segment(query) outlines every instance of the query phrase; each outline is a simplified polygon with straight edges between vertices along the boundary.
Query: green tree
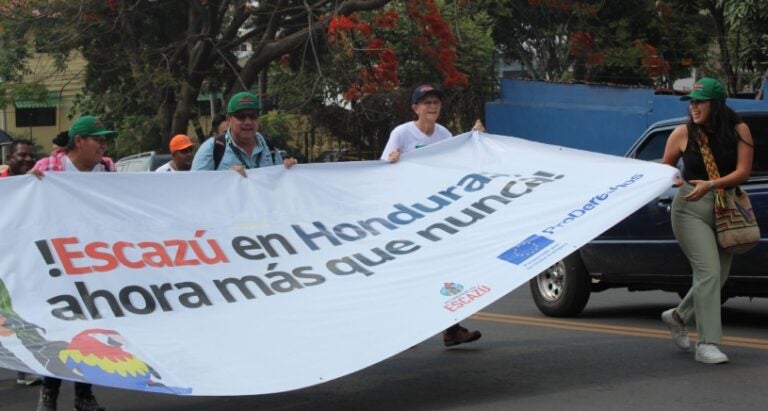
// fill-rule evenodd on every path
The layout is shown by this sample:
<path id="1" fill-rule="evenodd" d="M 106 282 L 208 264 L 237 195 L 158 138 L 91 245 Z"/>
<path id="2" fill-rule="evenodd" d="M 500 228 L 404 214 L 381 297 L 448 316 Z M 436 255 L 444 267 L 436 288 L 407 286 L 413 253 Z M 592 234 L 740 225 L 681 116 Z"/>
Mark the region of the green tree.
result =
<path id="1" fill-rule="evenodd" d="M 768 52 L 765 45 L 768 38 L 768 2 L 756 0 L 741 0 L 737 1 L 717 0 L 701 0 L 698 5 L 707 12 L 713 24 L 719 53 L 718 60 L 719 66 L 713 70 L 725 78 L 729 94 L 734 95 L 746 85 L 762 89 L 762 81 L 766 75 L 766 59 Z"/>
<path id="2" fill-rule="evenodd" d="M 576 31 L 581 14 L 548 6 L 541 1 L 515 0 L 482 0 L 483 5 L 487 8 L 487 12 L 493 19 L 493 38 L 502 55 L 506 58 L 520 63 L 530 78 L 538 80 L 563 80 L 567 75 L 571 62 L 568 51 L 568 41 L 572 33 Z"/>
<path id="3" fill-rule="evenodd" d="M 484 103 L 494 97 L 495 81 L 492 58 L 494 46 L 491 34 L 491 21 L 483 9 L 473 2 L 440 2 L 429 0 L 396 1 L 379 10 L 337 18 L 329 25 L 328 42 L 317 45 L 331 49 L 319 60 L 306 53 L 293 53 L 274 66 L 272 91 L 277 94 L 281 109 L 299 109 L 312 119 L 310 123 L 312 127 L 320 126 L 335 136 L 346 146 L 354 148 L 360 158 L 373 158 L 378 156 L 393 127 L 413 118 L 409 100 L 410 93 L 417 84 L 428 82 L 444 85 L 446 97 L 441 121 L 455 132 L 467 131 L 476 118 L 482 118 Z M 308 132 L 308 144 L 314 145 L 315 128 Z"/>
<path id="4" fill-rule="evenodd" d="M 696 23 L 707 19 L 692 7 L 673 9 L 660 1 L 644 0 L 629 2 L 608 2 L 601 0 L 501 0 L 495 1 L 485 0 L 489 15 L 494 19 L 494 36 L 497 46 L 504 57 L 521 63 L 531 79 L 556 81 L 571 80 L 668 86 L 677 78 L 687 76 L 691 65 L 699 63 L 697 51 L 706 36 Z"/>
<path id="5" fill-rule="evenodd" d="M 272 61 L 289 52 L 303 48 L 318 52 L 314 46 L 324 34 L 331 17 L 383 7 L 392 0 L 323 0 L 310 3 L 296 0 L 249 1 L 245 0 L 168 0 L 158 1 L 136 0 L 0 0 L 0 69 L 6 95 L 19 92 L 18 81 L 31 70 L 25 64 L 35 50 L 50 53 L 63 68 L 73 50 L 81 53 L 87 61 L 84 90 L 77 104 L 79 111 L 103 113 L 121 132 L 121 142 L 133 140 L 142 148 L 164 147 L 172 134 L 186 131 L 190 122 L 197 125 L 199 136 L 205 135 L 198 122 L 197 99 L 201 93 L 218 93 L 224 100 L 236 91 L 253 88 Z M 121 147 L 133 145 L 126 142 Z"/>

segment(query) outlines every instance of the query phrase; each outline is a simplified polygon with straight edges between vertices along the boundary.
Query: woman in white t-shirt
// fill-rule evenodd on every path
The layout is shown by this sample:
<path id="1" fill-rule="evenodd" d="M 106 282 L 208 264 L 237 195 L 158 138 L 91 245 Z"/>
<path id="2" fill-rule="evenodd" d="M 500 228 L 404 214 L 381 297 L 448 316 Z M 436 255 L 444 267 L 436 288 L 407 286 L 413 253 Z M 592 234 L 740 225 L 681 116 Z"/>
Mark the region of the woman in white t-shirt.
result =
<path id="1" fill-rule="evenodd" d="M 437 123 L 442 107 L 443 92 L 439 88 L 427 84 L 416 87 L 411 98 L 411 107 L 418 119 L 397 126 L 391 133 L 388 141 L 380 159 L 393 163 L 398 161 L 402 153 L 411 151 L 452 137 L 451 133 L 443 126 Z M 478 340 L 481 336 L 480 331 L 470 331 L 457 323 L 443 331 L 443 341 L 445 346 L 449 347 Z M 482 123 L 478 119 L 472 130 L 485 131 Z"/>

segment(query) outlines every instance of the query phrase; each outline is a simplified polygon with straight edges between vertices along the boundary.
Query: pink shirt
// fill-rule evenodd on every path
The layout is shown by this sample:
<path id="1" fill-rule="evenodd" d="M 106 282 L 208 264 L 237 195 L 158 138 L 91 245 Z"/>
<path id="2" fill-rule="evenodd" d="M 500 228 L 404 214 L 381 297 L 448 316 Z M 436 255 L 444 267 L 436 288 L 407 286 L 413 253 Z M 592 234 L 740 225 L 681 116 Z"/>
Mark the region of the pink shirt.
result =
<path id="1" fill-rule="evenodd" d="M 57 149 L 52 152 L 50 156 L 40 159 L 33 168 L 42 171 L 49 171 L 56 172 L 65 171 L 65 166 L 67 162 L 66 153 L 65 149 Z M 92 171 L 108 171 L 115 172 L 116 168 L 112 160 L 108 157 L 103 157 L 101 163 Z"/>

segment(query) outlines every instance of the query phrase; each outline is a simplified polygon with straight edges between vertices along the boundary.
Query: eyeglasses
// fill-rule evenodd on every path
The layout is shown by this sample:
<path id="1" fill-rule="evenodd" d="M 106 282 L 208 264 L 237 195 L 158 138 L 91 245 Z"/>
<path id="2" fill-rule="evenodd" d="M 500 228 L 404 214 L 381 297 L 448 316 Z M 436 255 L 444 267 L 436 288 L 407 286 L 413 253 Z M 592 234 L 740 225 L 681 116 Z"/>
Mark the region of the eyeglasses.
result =
<path id="1" fill-rule="evenodd" d="M 692 99 L 688 101 L 691 106 L 698 106 L 699 104 L 703 104 L 709 102 L 709 100 L 702 100 Z"/>
<path id="2" fill-rule="evenodd" d="M 427 105 L 441 105 L 442 101 L 438 98 L 434 97 L 435 98 L 427 98 L 423 99 L 416 104 Z"/>
<path id="3" fill-rule="evenodd" d="M 96 136 L 92 135 L 85 137 L 93 140 L 99 144 L 107 144 L 107 138 L 104 136 Z"/>
<path id="4" fill-rule="evenodd" d="M 244 121 L 246 119 L 256 120 L 259 118 L 259 114 L 256 112 L 238 112 L 231 115 L 240 121 Z"/>

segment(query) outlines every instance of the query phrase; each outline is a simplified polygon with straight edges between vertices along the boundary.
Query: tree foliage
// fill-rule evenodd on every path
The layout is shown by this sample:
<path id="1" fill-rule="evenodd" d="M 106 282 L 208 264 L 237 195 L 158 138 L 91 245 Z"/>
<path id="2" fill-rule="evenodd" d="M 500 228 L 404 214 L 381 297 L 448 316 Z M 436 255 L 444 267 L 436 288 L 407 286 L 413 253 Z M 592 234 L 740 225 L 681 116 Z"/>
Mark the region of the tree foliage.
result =
<path id="1" fill-rule="evenodd" d="M 505 57 L 522 63 L 529 78 L 559 81 L 569 80 L 648 85 L 670 88 L 676 79 L 689 77 L 692 68 L 698 68 L 697 73 L 717 76 L 725 80 L 731 94 L 746 88 L 762 88 L 759 84 L 767 74 L 768 3 L 763 0 L 646 0 L 627 2 L 610 2 L 601 0 L 485 0 L 488 12 L 494 19 L 494 39 Z"/>
<path id="2" fill-rule="evenodd" d="M 490 20 L 482 8 L 472 2 L 438 2 L 431 0 L 395 1 L 379 10 L 335 18 L 329 26 L 327 42 L 321 45 L 331 50 L 318 62 L 304 54 L 286 56 L 275 66 L 272 92 L 279 94 L 280 108 L 299 107 L 312 118 L 311 125 L 325 128 L 347 145 L 354 147 L 361 159 L 377 157 L 393 127 L 413 118 L 409 96 L 417 84 L 432 83 L 440 85 L 447 91 L 441 121 L 456 133 L 468 130 L 476 118 L 482 118 L 484 102 L 494 98 L 493 45 Z"/>
<path id="3" fill-rule="evenodd" d="M 447 90 L 442 120 L 456 133 L 469 128 L 476 117 L 482 117 L 483 104 L 495 96 L 494 52 L 521 63 L 531 79 L 568 80 L 671 87 L 673 80 L 688 76 L 692 68 L 728 79 L 730 93 L 755 84 L 765 74 L 768 37 L 768 3 L 763 0 L 643 0 L 628 2 L 593 0 L 269 0 L 0 0 L 0 105 L 12 97 L 43 99 L 47 92 L 43 84 L 28 80 L 30 58 L 42 51 L 53 57 L 56 68 L 63 71 L 76 53 L 86 58 L 85 87 L 76 100 L 76 112 L 101 114 L 121 131 L 119 154 L 167 146 L 167 138 L 195 124 L 199 137 L 206 134 L 200 121 L 199 96 L 214 96 L 220 108 L 229 96 L 238 90 L 258 88 L 266 106 L 305 116 L 300 132 L 310 147 L 323 128 L 361 153 L 378 152 L 393 126 L 412 117 L 408 96 L 415 85 L 426 82 L 442 84 Z M 280 115 L 273 119 L 265 117 L 265 126 L 281 137 L 297 132 L 289 126 L 297 118 Z"/>
<path id="4" fill-rule="evenodd" d="M 489 13 L 494 19 L 494 39 L 505 57 L 522 63 L 530 78 L 556 81 L 569 80 L 669 87 L 676 78 L 687 76 L 691 66 L 704 63 L 698 51 L 706 47 L 703 23 L 707 19 L 690 6 L 682 13 L 659 1 L 647 0 L 628 2 L 607 2 L 603 0 L 512 0 L 488 1 Z"/>
<path id="5" fill-rule="evenodd" d="M 223 100 L 236 91 L 252 88 L 272 61 L 287 53 L 304 48 L 312 48 L 324 34 L 329 21 L 335 16 L 380 8 L 391 0 L 323 0 L 311 2 L 292 0 L 247 1 L 243 0 L 5 0 L 0 3 L 0 42 L 3 46 L 0 64 L 0 74 L 6 82 L 19 81 L 29 70 L 24 60 L 37 50 L 47 52 L 64 66 L 72 52 L 79 52 L 87 61 L 83 94 L 77 102 L 79 112 L 100 113 L 121 130 L 121 140 L 137 141 L 141 148 L 164 147 L 170 135 L 186 131 L 189 123 L 198 124 L 197 99 L 201 93 L 219 93 Z M 243 49 L 251 49 L 252 53 L 245 55 Z"/>
<path id="6" fill-rule="evenodd" d="M 732 95 L 745 87 L 758 88 L 762 90 L 761 84 L 768 73 L 768 50 L 766 46 L 768 39 L 768 3 L 760 0 L 700 0 L 695 2 L 700 9 L 705 10 L 710 22 L 712 41 L 717 43 L 717 56 L 712 60 L 716 63 L 708 65 L 705 69 L 725 79 L 730 94 Z"/>

